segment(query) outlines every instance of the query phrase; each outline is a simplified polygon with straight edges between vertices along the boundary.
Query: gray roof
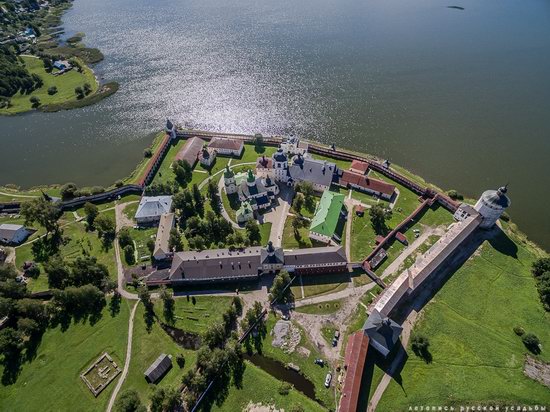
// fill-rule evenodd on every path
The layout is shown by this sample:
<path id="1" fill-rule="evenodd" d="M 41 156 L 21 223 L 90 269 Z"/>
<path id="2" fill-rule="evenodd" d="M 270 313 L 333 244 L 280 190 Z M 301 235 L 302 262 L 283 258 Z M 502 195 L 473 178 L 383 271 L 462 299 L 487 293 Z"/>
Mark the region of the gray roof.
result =
<path id="1" fill-rule="evenodd" d="M 288 173 L 291 178 L 296 181 L 308 181 L 312 183 L 326 186 L 330 186 L 337 166 L 333 163 L 321 160 L 314 159 L 306 157 L 302 157 L 303 163 L 292 164 L 289 168 Z"/>
<path id="2" fill-rule="evenodd" d="M 232 251 L 225 249 L 218 249 L 199 251 L 188 251 L 175 253 L 170 271 L 170 279 L 173 281 L 203 281 L 229 279 L 234 279 L 253 278 L 258 276 L 261 271 L 260 267 L 261 247 L 251 247 Z"/>
<path id="3" fill-rule="evenodd" d="M 25 227 L 24 226 L 16 224 L 4 223 L 5 224 L 0 224 L 0 238 L 3 239 L 11 240 L 19 230 L 23 229 L 24 231 Z"/>
<path id="4" fill-rule="evenodd" d="M 152 365 L 148 368 L 144 374 L 147 380 L 152 383 L 156 383 L 159 379 L 163 377 L 166 372 L 172 367 L 172 362 L 169 356 L 163 353 L 158 357 Z"/>
<path id="5" fill-rule="evenodd" d="M 279 247 L 275 248 L 270 240 L 268 247 L 261 249 L 261 264 L 283 264 L 285 256 L 284 255 L 283 249 Z"/>
<path id="6" fill-rule="evenodd" d="M 363 327 L 365 333 L 369 338 L 370 344 L 378 350 L 382 355 L 386 356 L 391 351 L 393 347 L 399 339 L 399 337 L 403 328 L 398 324 L 388 317 L 383 317 L 375 308 L 369 316 Z"/>
<path id="7" fill-rule="evenodd" d="M 289 251 L 285 251 L 284 255 L 285 259 L 285 265 L 290 265 L 295 266 L 317 264 L 315 265 L 331 263 L 347 263 L 347 261 L 344 248 L 340 246 L 328 246 L 326 247 L 322 247 L 299 249 Z"/>
<path id="8" fill-rule="evenodd" d="M 489 190 L 485 191 L 482 195 L 482 199 L 487 203 L 494 206 L 502 208 L 506 208 L 510 206 L 511 202 L 508 196 L 506 195 L 507 191 L 507 187 L 503 186 L 497 190 Z"/>
<path id="9" fill-rule="evenodd" d="M 169 241 L 171 229 L 174 228 L 175 217 L 175 213 L 165 213 L 161 215 L 159 224 L 155 241 L 154 255 L 156 255 L 160 252 L 165 254 L 170 252 L 169 247 Z"/>
<path id="10" fill-rule="evenodd" d="M 274 195 L 274 192 L 276 183 L 272 179 L 268 178 L 263 178 L 257 177 L 255 183 L 252 187 L 248 186 L 247 181 L 243 180 L 239 185 L 238 189 L 246 198 L 260 194 L 266 193 L 270 196 Z"/>
<path id="11" fill-rule="evenodd" d="M 159 217 L 163 214 L 170 212 L 172 203 L 172 196 L 163 196 L 147 197 L 145 196 L 141 198 L 135 217 L 137 219 L 142 218 L 155 217 Z"/>

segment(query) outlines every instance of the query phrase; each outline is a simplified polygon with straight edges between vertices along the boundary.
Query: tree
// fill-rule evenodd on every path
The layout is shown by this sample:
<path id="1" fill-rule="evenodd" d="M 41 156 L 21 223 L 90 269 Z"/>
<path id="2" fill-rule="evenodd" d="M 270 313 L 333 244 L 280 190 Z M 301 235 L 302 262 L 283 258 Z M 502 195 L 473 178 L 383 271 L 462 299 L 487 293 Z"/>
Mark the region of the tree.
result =
<path id="1" fill-rule="evenodd" d="M 123 227 L 118 233 L 118 239 L 120 246 L 124 248 L 125 247 L 129 245 L 133 245 L 133 240 L 131 236 L 129 228 L 125 227 Z"/>
<path id="2" fill-rule="evenodd" d="M 146 246 L 150 253 L 152 255 L 154 251 L 155 245 L 155 241 L 152 239 L 148 239 Z"/>
<path id="3" fill-rule="evenodd" d="M 50 73 L 53 69 L 53 63 L 51 59 L 47 57 L 43 57 L 42 60 L 44 67 L 45 71 L 48 73 Z"/>
<path id="4" fill-rule="evenodd" d="M 174 312 L 175 308 L 175 303 L 172 292 L 166 288 L 163 284 L 160 291 L 160 297 L 163 302 L 163 312 L 165 320 L 169 324 L 173 324 L 175 320 L 175 316 Z"/>
<path id="5" fill-rule="evenodd" d="M 464 196 L 457 191 L 453 189 L 450 190 L 446 192 L 451 199 L 456 200 L 463 200 L 464 198 Z"/>
<path id="6" fill-rule="evenodd" d="M 261 233 L 260 228 L 258 224 L 255 220 L 250 220 L 246 223 L 245 228 L 246 232 L 251 245 L 255 245 L 256 246 L 260 244 L 261 242 Z"/>
<path id="7" fill-rule="evenodd" d="M 45 271 L 48 277 L 48 283 L 51 288 L 59 289 L 63 289 L 69 284 L 71 276 L 71 272 L 70 268 L 63 260 L 60 255 L 56 255 L 48 260 L 44 265 Z"/>
<path id="8" fill-rule="evenodd" d="M 221 216 L 221 202 L 218 193 L 218 188 L 214 181 L 211 179 L 208 183 L 207 189 L 211 207 L 213 211 L 217 216 Z"/>
<path id="9" fill-rule="evenodd" d="M 193 194 L 193 201 L 198 215 L 202 217 L 203 215 L 204 217 L 204 199 L 197 185 L 198 184 L 193 184 L 192 190 Z"/>
<path id="10" fill-rule="evenodd" d="M 414 334 L 411 339 L 411 347 L 415 355 L 423 359 L 427 363 L 431 363 L 432 357 L 429 351 L 429 346 L 430 344 L 428 338 L 424 336 L 419 334 Z"/>
<path id="11" fill-rule="evenodd" d="M 181 396 L 178 390 L 172 387 L 166 388 L 157 387 L 154 392 L 151 396 L 151 401 L 150 412 L 170 412 L 175 410 L 181 403 Z"/>
<path id="12" fill-rule="evenodd" d="M 294 301 L 294 297 L 291 289 L 288 285 L 292 282 L 289 274 L 286 270 L 282 270 L 277 274 L 269 291 L 269 297 L 270 301 L 277 300 L 279 303 L 284 304 L 290 303 Z"/>
<path id="13" fill-rule="evenodd" d="M 131 389 L 127 389 L 121 393 L 119 397 L 115 403 L 114 408 L 116 412 L 146 412 L 147 408 L 142 404 L 138 394 L 135 390 Z"/>
<path id="14" fill-rule="evenodd" d="M 133 265 L 136 263 L 135 254 L 135 250 L 133 244 L 127 244 L 123 249 L 125 260 L 126 261 L 128 265 Z"/>
<path id="15" fill-rule="evenodd" d="M 392 214 L 391 210 L 387 209 L 382 206 L 377 204 L 370 208 L 369 212 L 371 223 L 376 233 L 380 235 L 384 235 L 388 232 L 388 228 L 386 224 L 386 220 L 390 219 Z"/>
<path id="16" fill-rule="evenodd" d="M 302 207 L 304 206 L 305 198 L 303 193 L 299 192 L 297 192 L 293 202 L 293 207 L 296 212 L 296 213 L 301 214 Z"/>
<path id="17" fill-rule="evenodd" d="M 92 91 L 92 88 L 90 84 L 89 83 L 85 83 L 83 87 L 83 90 L 85 95 L 89 95 Z"/>
<path id="18" fill-rule="evenodd" d="M 144 149 L 144 150 L 143 154 L 145 158 L 151 158 L 153 153 L 152 152 L 151 148 L 148 148 Z"/>
<path id="19" fill-rule="evenodd" d="M 260 133 L 256 133 L 254 136 L 254 140 L 253 140 L 256 152 L 258 153 L 262 153 L 264 150 L 264 139 L 262 134 Z"/>
<path id="20" fill-rule="evenodd" d="M 180 234 L 177 228 L 173 228 L 170 232 L 169 241 L 169 249 L 173 252 L 178 252 L 183 251 L 183 242 Z"/>
<path id="21" fill-rule="evenodd" d="M 55 95 L 58 91 L 57 87 L 56 86 L 53 86 L 49 87 L 47 91 L 48 95 Z"/>
<path id="22" fill-rule="evenodd" d="M 550 258 L 538 258 L 532 265 L 532 272 L 535 277 L 539 277 L 540 276 L 545 272 L 549 272 L 550 270 Z"/>
<path id="23" fill-rule="evenodd" d="M 58 219 L 61 214 L 60 209 L 42 197 L 26 202 L 22 203 L 21 208 L 21 214 L 25 219 L 25 225 L 32 225 L 35 221 L 46 230 L 47 234 L 52 233 L 59 233 Z"/>
<path id="24" fill-rule="evenodd" d="M 232 304 L 235 308 L 236 312 L 239 316 L 242 314 L 243 306 L 242 299 L 238 296 L 234 296 L 232 300 Z"/>
<path id="25" fill-rule="evenodd" d="M 31 107 L 34 108 L 38 108 L 41 104 L 39 97 L 33 96 L 28 100 L 31 102 Z"/>
<path id="26" fill-rule="evenodd" d="M 98 288 L 102 288 L 105 280 L 109 278 L 108 268 L 103 264 L 98 262 L 96 256 L 84 256 L 82 257 L 78 257 L 72 262 L 69 265 L 71 269 L 71 273 L 70 284 L 73 286 L 82 286 L 88 284 L 94 285 Z"/>
<path id="27" fill-rule="evenodd" d="M 537 336 L 531 333 L 526 334 L 522 336 L 522 341 L 526 348 L 530 351 L 535 354 L 539 354 L 541 350 L 540 349 L 540 341 Z"/>
<path id="28" fill-rule="evenodd" d="M 192 178 L 192 168 L 189 163 L 185 160 L 178 160 L 172 164 L 172 169 L 176 177 L 176 181 L 183 187 L 186 187 L 188 182 L 190 182 Z"/>
<path id="29" fill-rule="evenodd" d="M 114 239 L 116 235 L 116 224 L 113 218 L 105 214 L 100 214 L 95 220 L 95 226 L 98 232 L 98 236 L 103 242 L 105 247 L 107 247 L 111 244 Z"/>
<path id="30" fill-rule="evenodd" d="M 77 86 L 74 91 L 77 97 L 77 99 L 81 99 L 85 96 L 83 88 L 81 86 Z"/>
<path id="31" fill-rule="evenodd" d="M 71 199 L 75 197 L 75 193 L 77 193 L 78 189 L 78 187 L 73 183 L 67 183 L 61 187 L 60 192 L 61 196 L 63 200 Z"/>
<path id="32" fill-rule="evenodd" d="M 225 339 L 226 335 L 226 330 L 223 324 L 217 322 L 212 324 L 205 332 L 203 337 L 203 341 L 208 347 L 213 348 L 221 346 Z"/>
<path id="33" fill-rule="evenodd" d="M 180 369 L 184 368 L 185 364 L 185 358 L 183 354 L 181 353 L 179 353 L 176 357 L 176 362 L 178 365 Z"/>
<path id="34" fill-rule="evenodd" d="M 89 229 L 93 229 L 96 217 L 99 215 L 99 210 L 97 206 L 89 202 L 86 202 L 84 206 L 84 210 L 86 217 L 86 221 Z"/>

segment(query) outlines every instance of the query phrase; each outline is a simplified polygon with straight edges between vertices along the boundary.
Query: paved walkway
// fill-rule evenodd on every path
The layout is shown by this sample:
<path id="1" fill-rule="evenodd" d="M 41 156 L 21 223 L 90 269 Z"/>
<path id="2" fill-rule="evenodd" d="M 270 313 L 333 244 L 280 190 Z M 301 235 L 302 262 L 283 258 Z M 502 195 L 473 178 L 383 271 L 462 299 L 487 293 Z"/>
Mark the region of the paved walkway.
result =
<path id="1" fill-rule="evenodd" d="M 264 215 L 265 221 L 273 223 L 272 225 L 269 239 L 275 247 L 281 247 L 285 223 L 288 215 L 294 194 L 294 190 L 284 185 L 280 185 L 280 192 L 278 198 L 278 204 L 269 212 Z"/>
<path id="2" fill-rule="evenodd" d="M 111 395 L 106 411 L 110 412 L 112 409 L 117 396 L 127 376 L 131 360 L 132 352 L 133 330 L 134 319 L 137 308 L 139 304 L 138 300 L 134 305 L 131 311 L 129 319 L 128 328 L 128 332 L 127 347 L 124 367 L 121 375 L 114 390 Z"/>
<path id="3" fill-rule="evenodd" d="M 234 229 L 241 229 L 243 228 L 238 225 L 238 223 L 233 220 L 229 215 L 223 203 L 223 201 L 221 201 L 221 213 L 224 218 L 229 222 L 230 222 Z M 224 185 L 224 179 L 222 178 L 221 177 L 218 183 L 218 194 L 220 197 L 221 200 L 225 190 Z"/>

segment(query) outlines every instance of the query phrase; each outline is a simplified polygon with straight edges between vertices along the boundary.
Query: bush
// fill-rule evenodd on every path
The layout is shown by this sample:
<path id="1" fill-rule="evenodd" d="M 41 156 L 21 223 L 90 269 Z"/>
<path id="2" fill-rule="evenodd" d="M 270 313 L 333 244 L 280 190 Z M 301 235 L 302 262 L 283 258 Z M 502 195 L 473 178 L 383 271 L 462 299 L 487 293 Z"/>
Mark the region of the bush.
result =
<path id="1" fill-rule="evenodd" d="M 460 193 L 453 189 L 451 191 L 450 189 L 447 193 L 450 198 L 454 200 L 463 200 L 464 198 L 464 196 Z"/>
<path id="2" fill-rule="evenodd" d="M 280 386 L 278 390 L 278 393 L 285 396 L 289 394 L 291 389 L 292 389 L 292 385 L 287 382 L 283 382 Z"/>
<path id="3" fill-rule="evenodd" d="M 122 187 L 124 184 L 122 180 L 117 180 L 115 183 L 115 187 Z"/>
<path id="4" fill-rule="evenodd" d="M 152 157 L 152 150 L 150 148 L 146 148 L 143 153 L 143 154 L 145 158 L 149 158 Z"/>
<path id="5" fill-rule="evenodd" d="M 423 359 L 427 363 L 431 363 L 432 357 L 429 351 L 429 346 L 430 344 L 428 338 L 422 335 L 417 334 L 412 336 L 411 341 L 411 348 L 415 354 L 417 356 Z"/>
<path id="6" fill-rule="evenodd" d="M 183 367 L 184 369 L 185 363 L 185 359 L 183 355 L 181 353 L 176 356 L 176 361 L 181 370 Z"/>
<path id="7" fill-rule="evenodd" d="M 537 336 L 531 333 L 526 333 L 528 334 L 523 335 L 522 340 L 523 343 L 528 350 L 535 354 L 539 354 L 540 352 L 540 342 Z"/>
<path id="8" fill-rule="evenodd" d="M 514 333 L 519 336 L 523 336 L 525 334 L 525 330 L 521 327 L 519 326 L 515 326 L 513 329 Z"/>
<path id="9" fill-rule="evenodd" d="M 78 191 L 78 190 L 77 186 L 73 183 L 67 183 L 61 187 L 60 192 L 62 199 L 67 200 L 65 199 L 70 199 L 75 197 Z"/>
<path id="10" fill-rule="evenodd" d="M 105 192 L 105 189 L 103 187 L 99 186 L 95 186 L 91 188 L 90 191 L 92 195 L 99 194 Z"/>
<path id="11" fill-rule="evenodd" d="M 47 91 L 48 95 L 53 95 L 57 93 L 58 91 L 57 87 L 55 86 L 51 86 L 53 87 L 49 87 Z"/>
<path id="12" fill-rule="evenodd" d="M 38 97 L 34 96 L 32 96 L 29 100 L 31 103 L 32 108 L 36 108 L 40 106 L 41 104 L 40 99 Z"/>
<path id="13" fill-rule="evenodd" d="M 130 265 L 136 264 L 135 263 L 135 250 L 133 245 L 127 244 L 123 249 L 126 262 Z"/>

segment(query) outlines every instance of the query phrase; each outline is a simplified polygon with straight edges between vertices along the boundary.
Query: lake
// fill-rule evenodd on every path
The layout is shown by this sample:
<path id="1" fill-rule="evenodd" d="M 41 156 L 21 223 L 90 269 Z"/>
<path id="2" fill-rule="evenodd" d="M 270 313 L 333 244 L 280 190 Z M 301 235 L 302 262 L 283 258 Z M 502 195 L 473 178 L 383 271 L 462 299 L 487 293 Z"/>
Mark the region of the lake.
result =
<path id="1" fill-rule="evenodd" d="M 550 155 L 550 3 L 544 0 L 437 1 L 371 0 L 270 0 L 256 1 L 184 0 L 177 2 L 162 0 L 76 0 L 64 19 L 67 36 L 83 30 L 87 46 L 101 48 L 106 60 L 94 68 L 101 79 L 119 81 L 121 90 L 100 104 L 73 111 L 50 114 L 36 113 L 0 119 L 0 184 L 15 183 L 24 186 L 71 181 L 81 185 L 106 185 L 130 172 L 167 116 L 179 123 L 210 130 L 272 134 L 291 133 L 391 159 L 445 189 L 454 188 L 473 198 L 486 189 L 509 183 L 512 217 L 529 236 L 550 250 L 550 219 L 545 207 L 550 201 L 550 175 L 547 165 Z"/>

